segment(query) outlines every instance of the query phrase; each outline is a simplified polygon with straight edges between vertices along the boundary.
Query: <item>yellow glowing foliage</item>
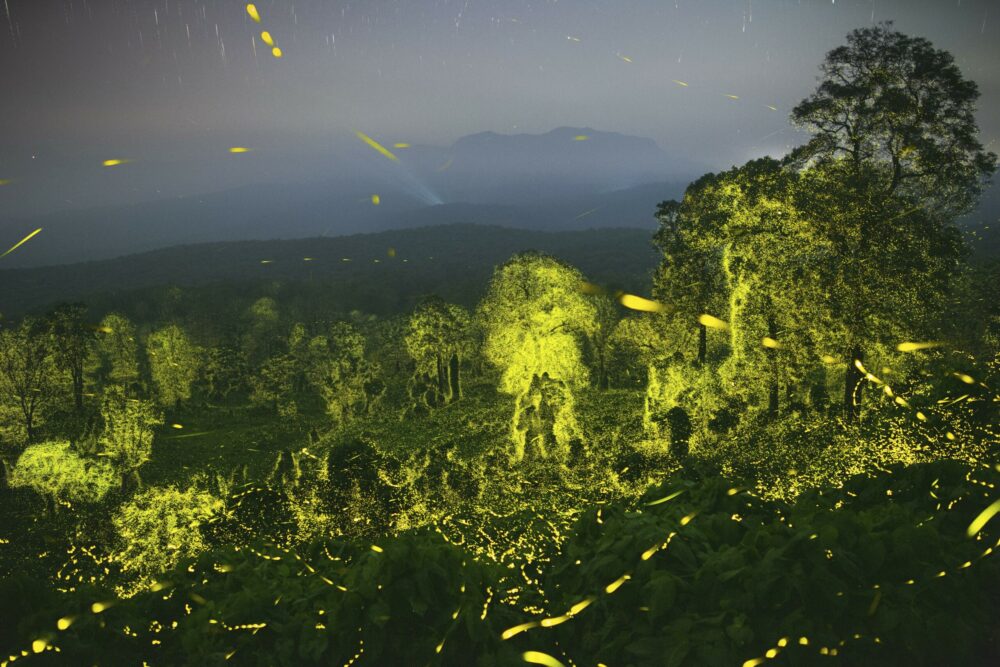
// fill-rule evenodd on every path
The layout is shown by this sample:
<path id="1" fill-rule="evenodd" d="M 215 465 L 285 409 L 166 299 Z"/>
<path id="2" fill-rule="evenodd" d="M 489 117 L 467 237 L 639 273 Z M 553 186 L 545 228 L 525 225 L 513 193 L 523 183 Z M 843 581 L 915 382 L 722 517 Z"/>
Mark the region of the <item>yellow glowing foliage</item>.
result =
<path id="1" fill-rule="evenodd" d="M 973 521 L 969 526 L 967 530 L 967 536 L 972 537 L 979 533 L 982 529 L 996 514 L 1000 513 L 1000 499 L 998 499 L 982 511 Z"/>
<path id="2" fill-rule="evenodd" d="M 253 21 L 259 23 L 261 22 L 261 18 L 255 5 L 251 3 L 246 5 L 246 11 Z"/>
<path id="3" fill-rule="evenodd" d="M 283 52 L 282 51 L 279 47 L 276 46 L 272 48 L 272 53 L 273 57 L 277 58 L 281 58 L 283 56 Z"/>
<path id="4" fill-rule="evenodd" d="M 262 42 L 268 46 L 272 47 L 275 46 L 274 41 L 271 35 L 268 31 L 262 31 L 260 35 Z"/>
<path id="5" fill-rule="evenodd" d="M 391 160 L 397 162 L 399 161 L 398 157 L 379 143 L 367 135 L 357 130 L 355 133 L 357 137 L 374 150 Z"/>
<path id="6" fill-rule="evenodd" d="M 666 307 L 661 303 L 633 295 L 629 294 L 622 294 L 619 299 L 620 303 L 627 308 L 634 310 L 645 312 L 651 312 L 656 313 L 665 311 Z"/>
<path id="7" fill-rule="evenodd" d="M 563 663 L 550 655 L 537 651 L 527 651 L 522 654 L 523 660 L 528 663 L 542 665 L 545 667 L 564 667 Z"/>
<path id="8" fill-rule="evenodd" d="M 729 324 L 725 321 L 708 314 L 701 314 L 698 318 L 699 324 L 711 328 L 723 331 L 727 331 L 729 328 Z"/>
<path id="9" fill-rule="evenodd" d="M 38 228 L 32 232 L 10 248 L 0 256 L 0 258 L 4 257 L 11 253 L 36 235 L 42 231 L 42 228 Z"/>
<path id="10" fill-rule="evenodd" d="M 903 342 L 897 345 L 897 350 L 901 352 L 911 352 L 939 347 L 944 344 L 941 342 Z"/>
<path id="11" fill-rule="evenodd" d="M 51 499 L 54 508 L 58 502 L 99 502 L 115 484 L 115 475 L 108 461 L 83 458 L 74 451 L 68 442 L 44 442 L 27 447 L 20 455 L 8 478 L 8 484 L 12 487 L 29 487 L 38 493 Z"/>
<path id="12" fill-rule="evenodd" d="M 171 486 L 151 488 L 135 496 L 119 508 L 112 518 L 112 523 L 120 539 L 121 549 L 114 555 L 124 571 L 144 577 L 160 573 L 172 567 L 181 559 L 195 556 L 207 547 L 199 527 L 223 510 L 223 503 L 212 495 L 194 488 L 183 491 Z"/>

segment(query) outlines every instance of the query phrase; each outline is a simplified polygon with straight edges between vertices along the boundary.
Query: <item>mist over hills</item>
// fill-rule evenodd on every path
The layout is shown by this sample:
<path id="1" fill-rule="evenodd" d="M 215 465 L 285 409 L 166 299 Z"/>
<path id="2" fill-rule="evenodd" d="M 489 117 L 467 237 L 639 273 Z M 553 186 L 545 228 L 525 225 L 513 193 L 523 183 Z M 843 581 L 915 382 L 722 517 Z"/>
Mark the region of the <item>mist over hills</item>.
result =
<path id="1" fill-rule="evenodd" d="M 654 227 L 653 212 L 658 201 L 679 196 L 688 181 L 704 169 L 667 153 L 649 139 L 568 126 L 539 135 L 504 135 L 488 132 L 463 137 L 449 147 L 417 146 L 391 148 L 400 160 L 395 163 L 356 141 L 315 166 L 315 182 L 247 186 L 214 193 L 139 203 L 56 212 L 30 218 L 0 219 L 6 237 L 19 238 L 37 227 L 45 231 L 5 260 L 5 268 L 52 265 L 111 258 L 181 244 L 257 239 L 261 240 L 331 236 L 442 224 L 471 223 L 553 231 L 597 227 Z M 143 164 L 119 167 L 140 171 Z M 378 194 L 380 202 L 374 206 L 372 196 Z"/>
<path id="2" fill-rule="evenodd" d="M 421 296 L 432 293 L 471 307 L 479 300 L 494 268 L 519 251 L 536 250 L 551 254 L 578 268 L 591 280 L 614 289 L 645 291 L 657 258 L 649 230 L 624 228 L 552 232 L 483 225 L 446 225 L 328 238 L 264 241 L 238 241 L 176 246 L 118 258 L 59 266 L 0 270 L 0 315 L 13 320 L 26 313 L 42 313 L 55 302 L 84 299 L 98 311 L 119 307 L 119 298 L 130 304 L 136 291 L 174 286 L 185 287 L 213 286 L 241 293 L 293 282 L 312 285 L 320 295 L 345 311 L 356 309 L 379 314 L 409 309 Z"/>

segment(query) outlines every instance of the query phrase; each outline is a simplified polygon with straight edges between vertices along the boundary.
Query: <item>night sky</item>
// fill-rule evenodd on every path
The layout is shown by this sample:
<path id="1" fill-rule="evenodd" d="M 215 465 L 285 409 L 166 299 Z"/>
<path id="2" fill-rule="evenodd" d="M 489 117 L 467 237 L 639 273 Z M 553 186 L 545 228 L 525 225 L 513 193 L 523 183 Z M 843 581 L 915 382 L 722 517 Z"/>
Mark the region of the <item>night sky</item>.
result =
<path id="1" fill-rule="evenodd" d="M 356 143 L 353 130 L 361 130 L 385 143 L 446 144 L 474 132 L 541 133 L 559 126 L 584 126 L 652 138 L 667 152 L 716 170 L 766 154 L 778 155 L 803 138 L 788 127 L 788 112 L 813 89 L 824 53 L 843 42 L 849 30 L 889 18 L 904 33 L 923 36 L 954 54 L 964 74 L 979 83 L 981 140 L 995 150 L 1000 126 L 1000 3 L 995 0 L 373 0 L 258 0 L 262 24 L 253 23 L 243 2 L 232 0 L 0 0 L 0 181 L 0 219 L 52 211 L 217 191 L 248 184 L 316 180 L 322 159 Z M 279 60 L 261 40 L 260 30 L 268 30 L 283 54 Z M 115 157 L 133 161 L 110 169 L 100 163 Z M 252 148 L 245 156 L 228 155 L 232 145 Z"/>

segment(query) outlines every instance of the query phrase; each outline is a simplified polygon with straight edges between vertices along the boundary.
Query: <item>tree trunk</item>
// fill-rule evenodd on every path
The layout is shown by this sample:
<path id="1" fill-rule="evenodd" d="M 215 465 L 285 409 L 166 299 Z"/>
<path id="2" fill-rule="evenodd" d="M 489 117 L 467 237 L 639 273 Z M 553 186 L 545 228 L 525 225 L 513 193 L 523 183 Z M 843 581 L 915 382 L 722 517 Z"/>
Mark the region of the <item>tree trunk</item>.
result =
<path id="1" fill-rule="evenodd" d="M 83 394 L 84 376 L 82 368 L 78 369 L 74 368 L 72 372 L 72 379 L 75 407 L 78 414 L 83 413 Z"/>
<path id="2" fill-rule="evenodd" d="M 779 388 L 776 355 L 776 350 L 772 348 L 767 348 L 766 353 L 770 361 L 770 379 L 768 401 L 768 417 L 773 420 L 777 416 L 779 408 Z M 773 318 L 768 317 L 768 334 L 772 339 L 776 339 L 778 334 L 776 324 Z"/>
<path id="3" fill-rule="evenodd" d="M 460 380 L 460 361 L 457 353 L 452 355 L 450 362 L 449 376 L 451 388 L 452 398 L 453 400 L 457 400 L 462 397 Z"/>
<path id="4" fill-rule="evenodd" d="M 860 408 L 862 400 L 862 387 L 863 375 L 855 364 L 855 360 L 863 362 L 863 352 L 860 346 L 855 345 L 852 350 L 845 373 L 844 398 L 844 416 L 847 421 L 854 421 L 860 417 Z"/>
<path id="5" fill-rule="evenodd" d="M 448 399 L 448 383 L 446 366 L 443 362 L 440 355 L 436 356 L 437 380 L 437 387 L 443 403 L 447 403 Z"/>
<path id="6" fill-rule="evenodd" d="M 707 328 L 704 324 L 699 324 L 699 336 L 698 359 L 698 363 L 701 367 L 706 363 L 707 353 Z"/>

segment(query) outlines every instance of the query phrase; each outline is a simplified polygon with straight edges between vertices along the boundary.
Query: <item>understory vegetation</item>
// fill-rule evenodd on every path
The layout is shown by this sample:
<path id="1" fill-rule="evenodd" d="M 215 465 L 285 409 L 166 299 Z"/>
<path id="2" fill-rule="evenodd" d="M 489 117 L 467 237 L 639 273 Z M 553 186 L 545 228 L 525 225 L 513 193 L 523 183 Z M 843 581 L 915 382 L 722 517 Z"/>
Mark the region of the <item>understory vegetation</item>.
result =
<path id="1" fill-rule="evenodd" d="M 552 254 L 523 251 L 496 267 L 472 309 L 432 295 L 390 315 L 278 297 L 316 288 L 284 283 L 207 304 L 178 287 L 116 297 L 117 311 L 69 302 L 0 326 L 0 663 L 200 665 L 653 665 L 866 664 L 997 664 L 1000 660 L 1000 492 L 1000 320 L 996 260 L 973 266 L 954 221 L 974 204 L 997 161 L 975 139 L 975 84 L 963 79 L 947 53 L 881 25 L 856 31 L 825 61 L 820 86 L 792 114 L 813 138 L 782 161 L 767 158 L 702 178 L 656 211 L 659 263 L 642 297 L 607 287 Z"/>

